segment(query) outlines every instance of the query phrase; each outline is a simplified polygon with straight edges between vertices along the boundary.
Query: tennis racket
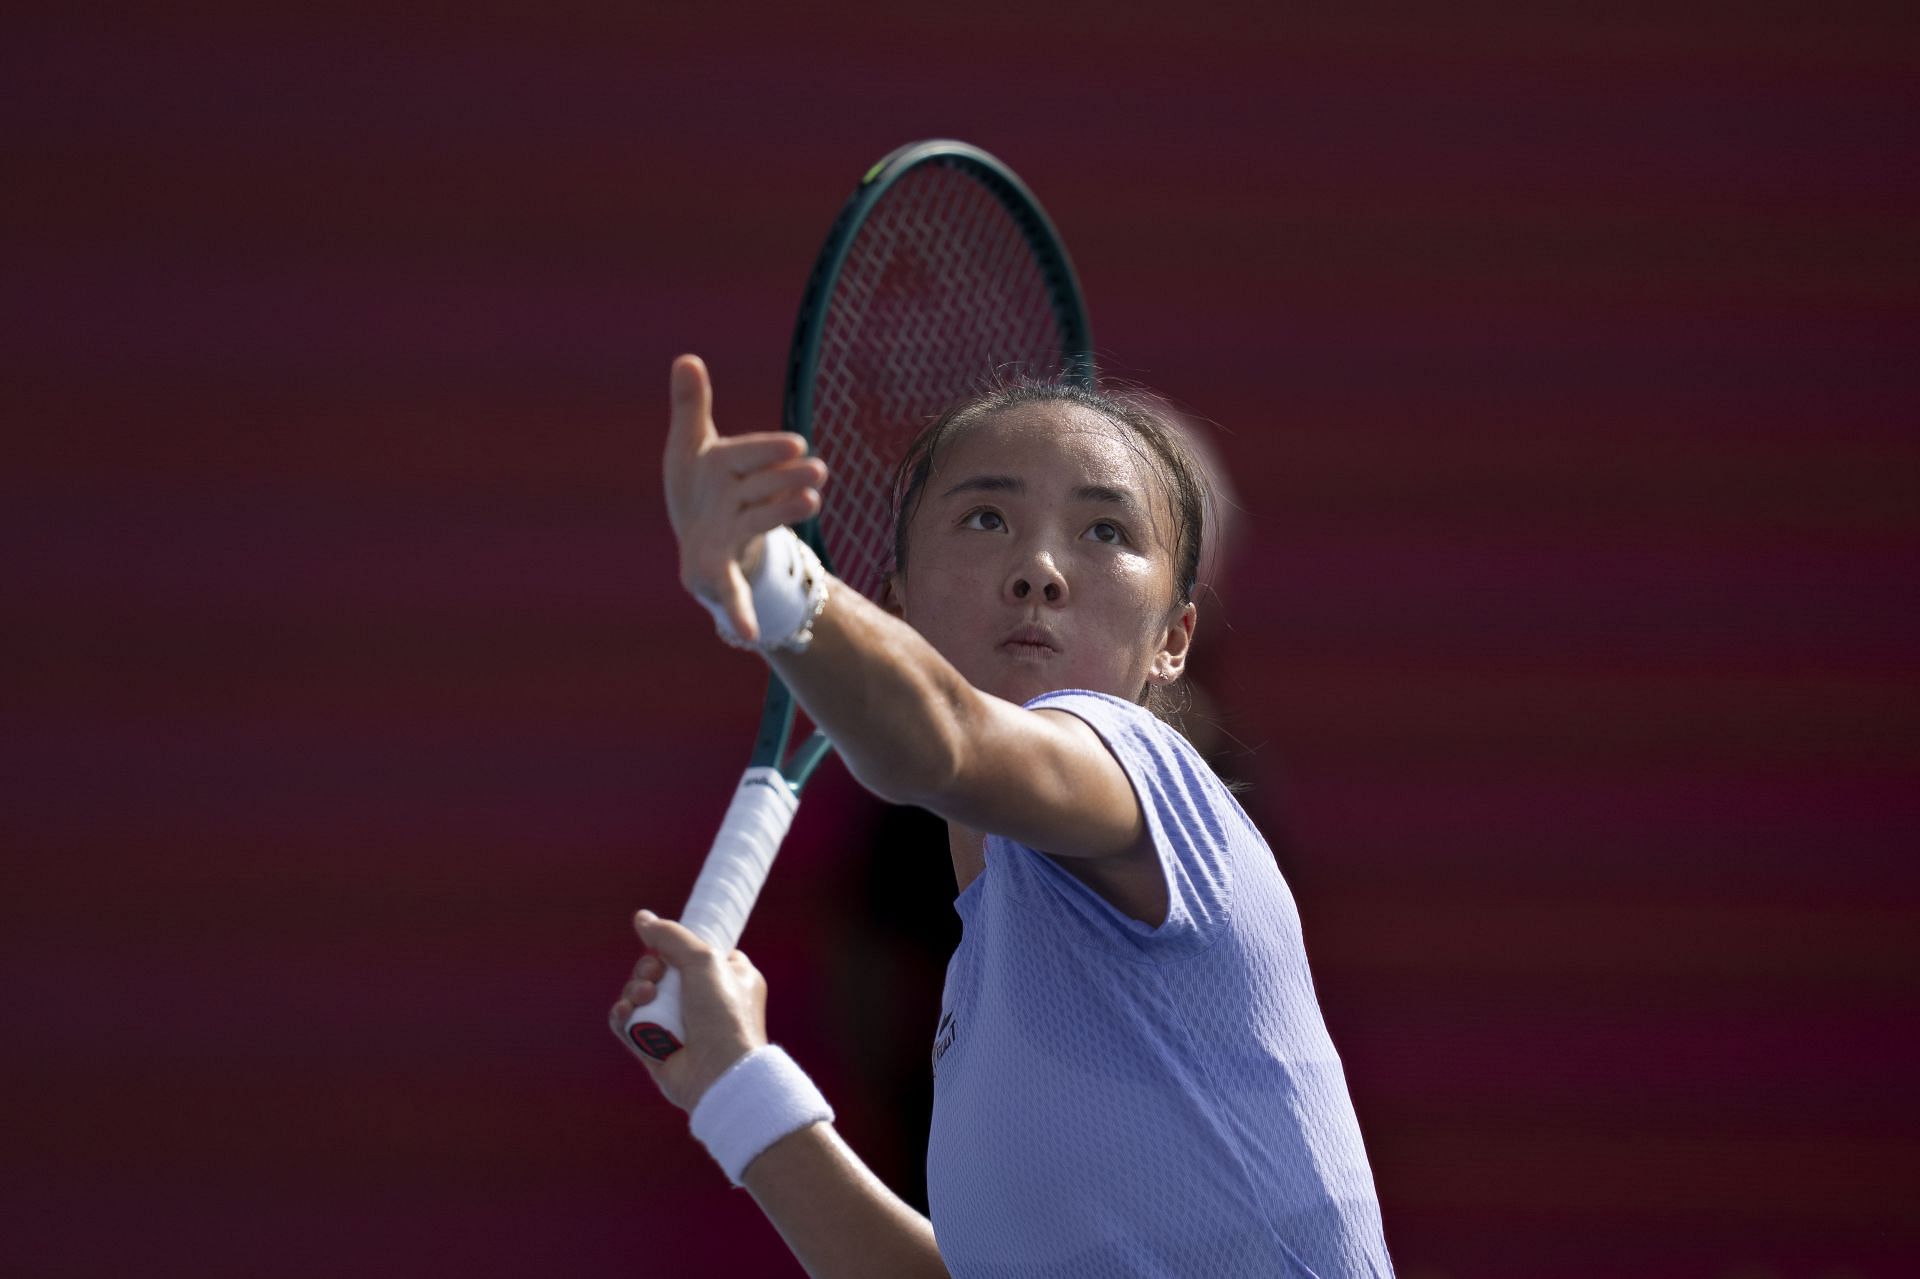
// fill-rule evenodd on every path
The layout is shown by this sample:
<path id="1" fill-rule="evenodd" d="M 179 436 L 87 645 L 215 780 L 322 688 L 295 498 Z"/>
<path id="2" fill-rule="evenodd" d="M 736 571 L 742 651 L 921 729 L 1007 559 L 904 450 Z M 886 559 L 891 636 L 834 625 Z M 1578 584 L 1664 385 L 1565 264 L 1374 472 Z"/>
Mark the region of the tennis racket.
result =
<path id="1" fill-rule="evenodd" d="M 892 568 L 894 471 L 915 434 L 945 409 L 1004 378 L 1019 377 L 1093 383 L 1093 364 L 1086 312 L 1066 250 L 1039 204 L 1010 169 L 983 151 L 960 142 L 935 140 L 904 145 L 870 168 L 836 218 L 806 283 L 790 350 L 783 406 L 783 429 L 805 436 L 832 475 L 820 512 L 795 528 L 845 588 L 877 601 Z M 832 744 L 817 730 L 789 755 L 797 705 L 778 676 L 770 679 L 754 750 L 680 921 L 723 954 L 732 952 L 798 806 L 799 795 Z M 683 1045 L 678 972 L 669 968 L 652 1003 L 631 1012 L 626 1032 L 639 1052 L 663 1060 Z"/>

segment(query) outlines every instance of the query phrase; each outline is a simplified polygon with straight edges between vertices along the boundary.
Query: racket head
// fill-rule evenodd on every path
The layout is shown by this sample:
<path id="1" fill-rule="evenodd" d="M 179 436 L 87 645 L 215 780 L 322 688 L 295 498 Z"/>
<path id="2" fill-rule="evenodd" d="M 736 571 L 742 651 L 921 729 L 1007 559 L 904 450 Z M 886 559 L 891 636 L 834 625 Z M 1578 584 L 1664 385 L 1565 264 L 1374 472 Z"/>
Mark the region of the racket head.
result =
<path id="1" fill-rule="evenodd" d="M 808 278 L 791 343 L 783 409 L 784 429 L 804 435 L 833 474 L 820 513 L 797 528 L 842 583 L 878 601 L 892 567 L 894 473 L 910 441 L 942 411 L 994 385 L 1018 379 L 1067 380 L 1090 386 L 1094 377 L 1090 327 L 1076 274 L 1059 235 L 1031 191 L 1006 165 L 977 146 L 936 138 L 899 147 L 870 168 L 839 214 Z"/>

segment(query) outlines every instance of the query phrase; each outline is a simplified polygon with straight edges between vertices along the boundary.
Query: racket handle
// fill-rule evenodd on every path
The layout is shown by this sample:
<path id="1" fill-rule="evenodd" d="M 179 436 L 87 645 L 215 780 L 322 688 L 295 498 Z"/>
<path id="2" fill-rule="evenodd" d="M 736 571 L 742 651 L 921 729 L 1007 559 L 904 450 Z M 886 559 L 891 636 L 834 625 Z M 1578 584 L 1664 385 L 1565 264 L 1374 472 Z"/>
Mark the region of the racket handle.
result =
<path id="1" fill-rule="evenodd" d="M 750 767 L 742 776 L 680 921 L 723 956 L 733 951 L 796 811 L 799 800 L 783 776 L 773 767 Z M 679 973 L 670 967 L 649 1004 L 636 1008 L 628 1018 L 625 1031 L 636 1049 L 651 1058 L 662 1061 L 684 1045 Z"/>

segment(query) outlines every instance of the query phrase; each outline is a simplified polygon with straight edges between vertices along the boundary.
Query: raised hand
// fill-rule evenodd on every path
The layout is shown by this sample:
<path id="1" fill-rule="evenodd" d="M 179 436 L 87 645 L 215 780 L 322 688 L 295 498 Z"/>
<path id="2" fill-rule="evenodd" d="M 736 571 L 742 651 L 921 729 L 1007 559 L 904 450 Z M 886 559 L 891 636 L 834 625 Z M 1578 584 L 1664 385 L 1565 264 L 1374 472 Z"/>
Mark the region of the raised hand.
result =
<path id="1" fill-rule="evenodd" d="M 746 579 L 759 562 L 763 533 L 807 518 L 818 511 L 827 472 L 823 461 L 807 456 L 804 438 L 788 432 L 762 432 L 722 438 L 713 423 L 711 382 L 702 359 L 685 354 L 674 360 L 671 371 L 672 412 L 663 462 L 668 512 L 679 543 L 681 584 L 697 598 L 724 611 L 735 633 L 747 641 L 759 638 Z"/>

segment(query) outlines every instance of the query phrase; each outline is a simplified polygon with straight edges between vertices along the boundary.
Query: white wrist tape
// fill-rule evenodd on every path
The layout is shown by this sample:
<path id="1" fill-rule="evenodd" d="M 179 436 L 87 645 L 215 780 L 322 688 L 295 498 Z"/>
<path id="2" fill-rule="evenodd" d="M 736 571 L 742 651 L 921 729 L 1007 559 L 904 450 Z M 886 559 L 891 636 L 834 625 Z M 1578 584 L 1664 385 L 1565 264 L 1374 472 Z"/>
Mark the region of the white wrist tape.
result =
<path id="1" fill-rule="evenodd" d="M 722 607 L 703 599 L 714 616 L 719 636 L 731 645 L 764 653 L 779 650 L 804 651 L 812 640 L 812 625 L 825 607 L 827 596 L 827 574 L 817 555 L 788 526 L 779 526 L 764 535 L 762 556 L 753 578 L 748 581 L 759 638 L 751 643 L 735 633 Z"/>
<path id="2" fill-rule="evenodd" d="M 708 1088 L 690 1116 L 692 1133 L 703 1143 L 736 1187 L 747 1166 L 760 1154 L 784 1136 L 819 1122 L 831 1122 L 835 1116 L 823 1095 L 783 1049 L 768 1044 L 740 1059 Z"/>

